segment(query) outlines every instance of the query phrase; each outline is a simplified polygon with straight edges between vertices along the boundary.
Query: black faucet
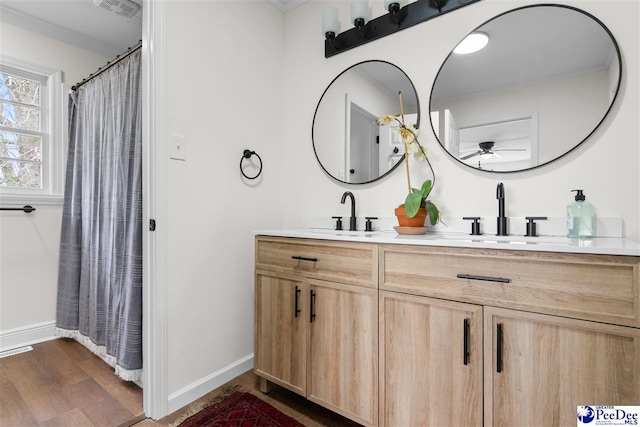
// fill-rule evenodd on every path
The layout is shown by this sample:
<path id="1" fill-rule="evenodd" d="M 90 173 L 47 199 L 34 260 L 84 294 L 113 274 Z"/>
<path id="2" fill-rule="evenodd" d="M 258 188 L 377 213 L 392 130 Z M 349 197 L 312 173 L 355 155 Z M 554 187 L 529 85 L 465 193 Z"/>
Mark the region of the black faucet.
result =
<path id="1" fill-rule="evenodd" d="M 498 211 L 497 224 L 497 236 L 507 236 L 507 219 L 505 215 L 505 207 L 504 203 L 505 195 L 503 183 L 499 183 L 497 186 Z"/>
<path id="2" fill-rule="evenodd" d="M 341 203 L 344 204 L 348 195 L 351 199 L 351 209 L 350 224 L 349 231 L 357 231 L 357 221 L 355 213 L 355 198 L 354 196 L 351 192 L 347 191 L 342 195 Z"/>

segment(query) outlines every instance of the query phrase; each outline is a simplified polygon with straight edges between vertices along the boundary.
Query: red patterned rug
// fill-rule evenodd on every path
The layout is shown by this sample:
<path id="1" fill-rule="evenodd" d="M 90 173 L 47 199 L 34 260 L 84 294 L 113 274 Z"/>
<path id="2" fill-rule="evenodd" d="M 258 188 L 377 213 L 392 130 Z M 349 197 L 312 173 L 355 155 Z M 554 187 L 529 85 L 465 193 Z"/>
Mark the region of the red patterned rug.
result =
<path id="1" fill-rule="evenodd" d="M 207 407 L 196 414 L 188 418 L 181 423 L 180 427 L 223 426 L 228 427 L 305 427 L 292 418 L 282 413 L 273 407 L 250 393 L 242 392 L 235 392 L 224 400 Z"/>

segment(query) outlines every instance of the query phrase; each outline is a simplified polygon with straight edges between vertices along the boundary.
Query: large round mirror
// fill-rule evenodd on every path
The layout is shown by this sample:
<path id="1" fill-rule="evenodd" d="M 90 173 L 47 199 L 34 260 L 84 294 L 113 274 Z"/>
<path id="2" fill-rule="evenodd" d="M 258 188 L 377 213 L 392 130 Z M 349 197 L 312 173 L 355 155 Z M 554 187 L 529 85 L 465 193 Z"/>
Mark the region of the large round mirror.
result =
<path id="1" fill-rule="evenodd" d="M 509 11 L 490 20 L 471 33 L 488 36 L 488 43 L 481 50 L 464 54 L 450 53 L 437 75 L 431 92 L 430 115 L 433 129 L 441 144 L 452 157 L 470 167 L 494 172 L 509 172 L 525 170 L 546 164 L 568 153 L 589 137 L 605 118 L 618 93 L 621 77 L 621 59 L 617 44 L 608 29 L 592 15 L 575 8 L 559 5 L 533 5 Z"/>
<path id="2" fill-rule="evenodd" d="M 400 112 L 398 92 L 402 92 L 403 103 L 406 120 L 419 124 L 419 106 L 417 94 L 412 82 L 402 70 L 391 63 L 376 60 L 363 62 L 350 67 L 337 76 L 328 86 L 318 103 L 313 121 L 312 136 L 314 151 L 321 166 L 329 176 L 341 182 L 353 184 L 362 184 L 374 181 L 386 175 L 398 165 L 403 158 L 403 146 L 398 134 L 391 132 L 389 126 L 380 127 L 375 124 L 376 119 L 384 115 L 393 115 Z"/>

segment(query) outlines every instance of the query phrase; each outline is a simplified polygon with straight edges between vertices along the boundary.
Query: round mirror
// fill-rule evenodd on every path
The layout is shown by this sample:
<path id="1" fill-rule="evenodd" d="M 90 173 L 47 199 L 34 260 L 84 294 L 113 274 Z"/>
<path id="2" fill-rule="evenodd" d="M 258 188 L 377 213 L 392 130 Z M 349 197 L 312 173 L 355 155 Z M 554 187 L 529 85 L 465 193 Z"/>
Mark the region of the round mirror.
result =
<path id="1" fill-rule="evenodd" d="M 579 9 L 560 5 L 532 5 L 507 12 L 490 20 L 471 33 L 489 36 L 485 47 L 471 53 L 450 53 L 438 72 L 431 92 L 430 115 L 433 129 L 441 144 L 452 157 L 470 167 L 495 172 L 511 172 L 525 170 L 546 164 L 567 154 L 590 136 L 605 118 L 617 95 L 621 78 L 621 60 L 618 46 L 609 30 L 593 16 Z"/>
<path id="2" fill-rule="evenodd" d="M 375 124 L 376 119 L 384 115 L 393 115 L 400 112 L 398 92 L 402 92 L 405 119 L 418 125 L 419 115 L 419 104 L 416 90 L 407 75 L 399 67 L 387 62 L 374 60 L 360 63 L 350 67 L 337 76 L 329 85 L 320 99 L 314 116 L 312 132 L 313 147 L 318 161 L 327 174 L 338 181 L 351 184 L 362 184 L 372 182 L 391 172 L 403 159 L 403 146 L 398 134 L 391 131 L 389 126 L 380 127 Z"/>

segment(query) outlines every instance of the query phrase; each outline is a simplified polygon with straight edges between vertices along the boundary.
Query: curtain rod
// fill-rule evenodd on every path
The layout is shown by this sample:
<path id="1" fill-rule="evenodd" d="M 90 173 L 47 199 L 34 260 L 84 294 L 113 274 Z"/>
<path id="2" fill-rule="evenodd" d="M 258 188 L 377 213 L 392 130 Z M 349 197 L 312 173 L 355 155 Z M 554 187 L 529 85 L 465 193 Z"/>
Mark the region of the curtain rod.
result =
<path id="1" fill-rule="evenodd" d="M 114 60 L 107 62 L 104 67 L 99 68 L 95 73 L 91 74 L 80 82 L 70 88 L 75 91 L 83 85 L 112 67 L 129 56 L 133 53 L 141 48 L 142 44 L 142 39 L 137 44 L 127 49 L 127 52 L 117 56 Z"/>
<path id="2" fill-rule="evenodd" d="M 37 209 L 29 205 L 26 205 L 20 208 L 13 207 L 11 208 L 4 207 L 0 208 L 0 211 L 22 211 L 26 213 L 29 213 L 36 210 Z"/>

